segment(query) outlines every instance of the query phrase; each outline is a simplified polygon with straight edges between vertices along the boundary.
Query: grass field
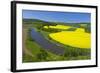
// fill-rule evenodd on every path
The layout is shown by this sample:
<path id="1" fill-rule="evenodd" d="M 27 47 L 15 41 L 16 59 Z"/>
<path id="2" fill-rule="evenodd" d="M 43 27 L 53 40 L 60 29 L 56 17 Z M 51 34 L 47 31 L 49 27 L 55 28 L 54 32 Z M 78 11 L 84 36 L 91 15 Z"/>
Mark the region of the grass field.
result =
<path id="1" fill-rule="evenodd" d="M 76 23 L 73 27 L 71 24 L 71 26 L 66 24 L 66 25 L 62 23 L 58 24 L 57 22 L 57 25 L 53 25 L 53 22 L 50 26 L 45 22 L 41 22 L 35 21 L 37 22 L 30 22 L 33 24 L 27 23 L 26 24 L 24 20 L 23 23 L 23 29 L 28 29 L 23 31 L 26 32 L 27 35 L 26 38 L 22 41 L 26 42 L 24 44 L 24 49 L 27 49 L 27 51 L 24 51 L 23 49 L 24 54 L 23 52 L 23 61 L 24 63 L 29 62 L 38 62 L 51 61 L 55 61 L 72 60 L 86 60 L 91 58 L 91 44 L 90 46 L 91 38 L 91 33 L 89 29 L 88 30 L 89 26 L 89 25 L 82 26 L 83 24 L 80 23 L 80 25 L 83 27 L 77 26 L 78 27 L 74 26 L 77 25 Z M 61 46 L 64 51 L 64 54 L 62 55 L 58 55 L 49 51 L 48 51 L 44 49 L 33 40 L 30 35 L 30 29 L 33 28 L 38 32 L 44 36 L 44 38 L 51 42 L 56 44 L 57 45 Z M 23 37 L 25 37 L 24 35 L 26 34 L 23 34 Z"/>

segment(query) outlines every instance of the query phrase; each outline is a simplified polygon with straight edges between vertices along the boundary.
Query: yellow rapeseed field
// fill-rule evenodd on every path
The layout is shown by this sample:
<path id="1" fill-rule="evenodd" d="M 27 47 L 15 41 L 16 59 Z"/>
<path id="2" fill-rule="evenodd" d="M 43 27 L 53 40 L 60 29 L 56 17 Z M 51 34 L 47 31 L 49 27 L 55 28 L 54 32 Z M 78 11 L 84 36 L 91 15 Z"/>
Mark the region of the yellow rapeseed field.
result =
<path id="1" fill-rule="evenodd" d="M 72 27 L 70 26 L 61 25 L 58 25 L 54 26 L 49 26 L 49 28 L 60 29 L 68 29 Z M 43 27 L 48 29 L 48 26 L 45 26 Z"/>
<path id="2" fill-rule="evenodd" d="M 56 33 L 52 33 L 48 35 L 52 38 L 52 39 L 61 43 L 67 45 L 80 48 L 91 48 L 91 34 L 90 33 L 86 33 L 85 30 L 86 29 L 81 28 L 77 28 L 76 31 L 64 31 Z"/>

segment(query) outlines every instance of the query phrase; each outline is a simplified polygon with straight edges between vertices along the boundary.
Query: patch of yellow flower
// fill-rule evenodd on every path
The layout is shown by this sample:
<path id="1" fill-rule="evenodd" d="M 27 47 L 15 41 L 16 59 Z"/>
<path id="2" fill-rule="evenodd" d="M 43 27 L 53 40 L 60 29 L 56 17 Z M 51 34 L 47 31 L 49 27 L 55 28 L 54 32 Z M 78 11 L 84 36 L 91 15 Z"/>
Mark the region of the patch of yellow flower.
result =
<path id="1" fill-rule="evenodd" d="M 76 31 L 64 31 L 56 33 L 52 33 L 48 35 L 52 38 L 52 39 L 61 43 L 67 45 L 75 47 L 84 48 L 91 48 L 91 34 L 90 33 L 86 33 L 85 30 L 86 29 L 81 28 L 77 28 Z"/>
<path id="2" fill-rule="evenodd" d="M 70 26 L 61 25 L 58 25 L 54 26 L 49 26 L 49 28 L 60 29 L 68 29 L 72 27 Z M 48 29 L 48 26 L 44 26 L 44 28 Z"/>

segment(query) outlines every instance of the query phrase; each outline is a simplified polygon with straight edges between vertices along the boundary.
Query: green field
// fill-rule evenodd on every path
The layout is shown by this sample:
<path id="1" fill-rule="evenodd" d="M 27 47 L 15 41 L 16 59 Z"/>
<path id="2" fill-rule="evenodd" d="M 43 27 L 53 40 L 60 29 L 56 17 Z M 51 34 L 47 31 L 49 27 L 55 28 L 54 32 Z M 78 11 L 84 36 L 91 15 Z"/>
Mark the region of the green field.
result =
<path id="1" fill-rule="evenodd" d="M 75 47 L 63 44 L 59 42 L 52 39 L 49 35 L 49 34 L 56 33 L 64 31 L 74 31 L 78 28 L 86 29 L 85 30 L 86 33 L 91 33 L 90 27 L 90 23 L 73 23 L 75 24 L 68 23 L 52 22 L 47 22 L 35 19 L 23 19 L 23 39 L 24 37 L 23 41 L 24 43 L 23 48 L 24 46 L 23 51 L 23 58 L 22 58 L 24 63 L 31 62 L 39 62 L 52 61 L 56 61 L 71 60 L 84 60 L 91 59 L 91 48 L 83 48 Z M 63 50 L 64 48 L 64 54 L 62 55 L 58 55 L 46 50 L 45 50 L 39 45 L 34 41 L 30 35 L 30 29 L 33 28 L 38 32 L 44 36 L 44 38 L 53 43 L 57 44 L 62 47 Z M 63 29 L 60 29 L 62 28 L 56 29 L 59 27 L 53 28 L 58 25 L 63 26 L 68 26 L 71 28 L 67 28 L 67 27 Z M 47 28 L 44 28 L 45 27 Z"/>

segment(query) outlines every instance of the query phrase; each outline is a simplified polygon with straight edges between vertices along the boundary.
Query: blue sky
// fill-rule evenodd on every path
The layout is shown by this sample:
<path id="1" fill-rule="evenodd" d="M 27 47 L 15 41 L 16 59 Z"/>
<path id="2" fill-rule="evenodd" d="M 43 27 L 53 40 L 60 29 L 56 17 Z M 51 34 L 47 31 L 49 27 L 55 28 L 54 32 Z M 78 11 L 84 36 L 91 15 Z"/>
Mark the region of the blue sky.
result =
<path id="1" fill-rule="evenodd" d="M 87 22 L 88 22 L 92 21 L 90 20 L 91 18 L 91 14 L 90 13 L 86 13 L 72 12 L 57 12 L 47 11 L 43 11 L 29 10 L 23 10 L 23 13 L 22 11 L 23 18 L 32 19 L 38 19 L 46 21 L 56 22 L 60 22 L 73 23 Z"/>

